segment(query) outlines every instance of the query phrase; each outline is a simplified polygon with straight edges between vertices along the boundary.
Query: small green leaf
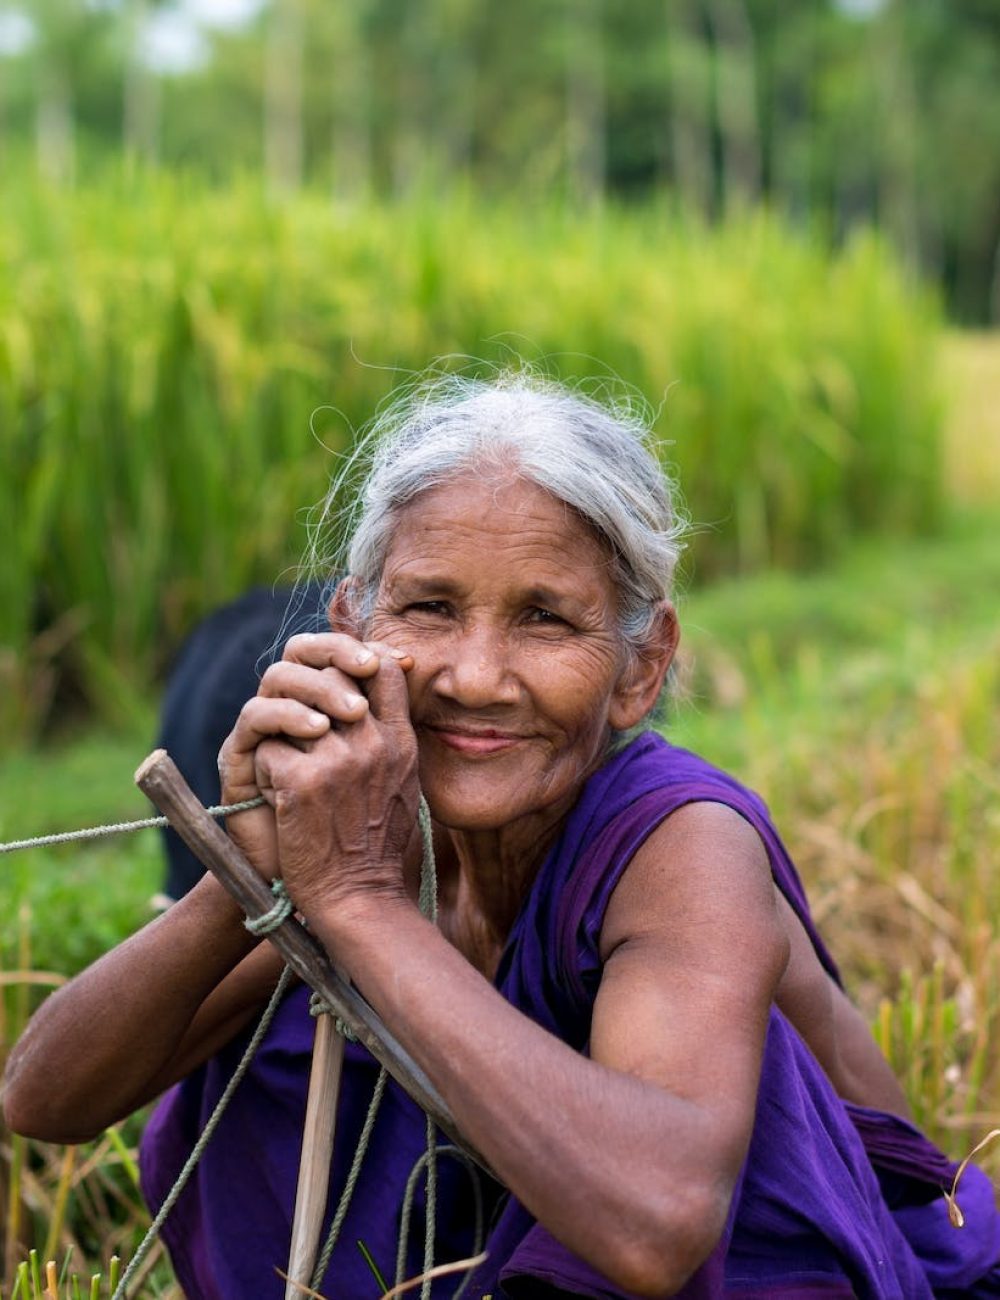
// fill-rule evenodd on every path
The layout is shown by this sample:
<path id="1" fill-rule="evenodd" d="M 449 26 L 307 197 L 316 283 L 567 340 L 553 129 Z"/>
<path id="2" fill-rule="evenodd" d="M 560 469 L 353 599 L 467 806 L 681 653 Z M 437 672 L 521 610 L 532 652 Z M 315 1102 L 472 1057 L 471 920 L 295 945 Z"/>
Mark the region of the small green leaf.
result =
<path id="1" fill-rule="evenodd" d="M 380 1288 L 382 1294 L 389 1290 L 389 1286 L 374 1260 L 369 1250 L 363 1241 L 358 1238 L 357 1245 L 374 1277 Z"/>

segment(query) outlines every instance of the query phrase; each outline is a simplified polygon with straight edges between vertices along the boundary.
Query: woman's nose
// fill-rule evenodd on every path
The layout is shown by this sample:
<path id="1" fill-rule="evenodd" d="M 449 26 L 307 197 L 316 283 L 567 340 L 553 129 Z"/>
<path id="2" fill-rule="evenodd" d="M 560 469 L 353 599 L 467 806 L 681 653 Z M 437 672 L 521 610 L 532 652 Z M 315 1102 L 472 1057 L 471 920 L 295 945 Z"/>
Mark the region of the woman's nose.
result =
<path id="1" fill-rule="evenodd" d="M 484 708 L 492 705 L 516 703 L 520 695 L 516 678 L 511 670 L 509 638 L 501 630 L 485 626 L 473 626 L 458 631 L 449 641 L 442 666 L 437 676 L 436 686 L 439 693 L 467 709 Z"/>

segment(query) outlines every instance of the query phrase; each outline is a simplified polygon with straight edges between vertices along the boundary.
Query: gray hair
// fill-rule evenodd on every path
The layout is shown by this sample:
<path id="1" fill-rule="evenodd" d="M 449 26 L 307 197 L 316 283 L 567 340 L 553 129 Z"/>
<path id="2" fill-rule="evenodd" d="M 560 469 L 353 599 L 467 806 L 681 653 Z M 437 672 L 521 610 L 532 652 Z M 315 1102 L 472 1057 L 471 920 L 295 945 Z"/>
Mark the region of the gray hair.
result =
<path id="1" fill-rule="evenodd" d="M 674 487 L 656 456 L 645 407 L 635 399 L 607 403 L 525 370 L 499 372 L 487 379 L 441 374 L 391 404 L 372 424 L 343 472 L 337 476 L 323 510 L 323 520 L 339 517 L 338 504 L 349 493 L 354 500 L 333 565 L 357 579 L 360 618 L 365 623 L 373 611 L 383 568 L 400 514 L 415 498 L 467 471 L 513 471 L 570 506 L 607 546 L 618 591 L 620 630 L 627 649 L 640 655 L 656 622 L 658 603 L 670 597 L 686 522 L 674 500 Z M 359 492 L 355 490 L 359 465 L 368 471 Z"/>

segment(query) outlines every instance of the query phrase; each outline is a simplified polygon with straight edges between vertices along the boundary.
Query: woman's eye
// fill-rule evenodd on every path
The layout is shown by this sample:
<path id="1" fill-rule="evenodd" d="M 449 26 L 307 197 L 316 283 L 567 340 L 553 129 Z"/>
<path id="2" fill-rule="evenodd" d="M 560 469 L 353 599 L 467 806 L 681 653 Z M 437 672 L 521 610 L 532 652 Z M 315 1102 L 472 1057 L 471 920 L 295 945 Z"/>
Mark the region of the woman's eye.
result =
<path id="1" fill-rule="evenodd" d="M 532 607 L 527 614 L 527 621 L 544 625 L 561 626 L 565 626 L 567 621 L 551 611 L 542 607 Z"/>
<path id="2" fill-rule="evenodd" d="M 448 612 L 448 607 L 445 601 L 425 601 L 413 602 L 407 606 L 407 612 L 412 612 L 420 614 L 443 615 Z"/>

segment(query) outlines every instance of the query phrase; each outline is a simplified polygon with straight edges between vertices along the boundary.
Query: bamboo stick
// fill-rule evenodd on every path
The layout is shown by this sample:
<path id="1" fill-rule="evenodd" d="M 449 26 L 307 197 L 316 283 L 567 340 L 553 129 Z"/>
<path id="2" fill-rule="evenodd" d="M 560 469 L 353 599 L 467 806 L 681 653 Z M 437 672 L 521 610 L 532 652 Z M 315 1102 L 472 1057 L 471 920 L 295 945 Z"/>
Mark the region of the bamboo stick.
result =
<path id="1" fill-rule="evenodd" d="M 443 1132 L 485 1170 L 493 1175 L 485 1159 L 461 1137 L 448 1107 L 421 1067 L 413 1060 L 359 993 L 339 976 L 319 943 L 293 915 L 267 936 L 299 977 L 324 998 L 357 1038 L 434 1121 Z M 275 901 L 267 883 L 202 806 L 165 750 L 157 749 L 144 760 L 135 774 L 136 785 L 154 802 L 188 846 L 223 885 L 250 917 L 258 917 L 269 911 Z"/>
<path id="2" fill-rule="evenodd" d="M 337 1108 L 344 1053 L 344 1040 L 330 1015 L 322 1015 L 317 1019 L 296 1194 L 285 1294 L 285 1300 L 297 1300 L 302 1294 L 302 1286 L 309 1286 L 312 1278 L 326 1206 L 330 1166 L 334 1144 Z"/>

